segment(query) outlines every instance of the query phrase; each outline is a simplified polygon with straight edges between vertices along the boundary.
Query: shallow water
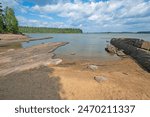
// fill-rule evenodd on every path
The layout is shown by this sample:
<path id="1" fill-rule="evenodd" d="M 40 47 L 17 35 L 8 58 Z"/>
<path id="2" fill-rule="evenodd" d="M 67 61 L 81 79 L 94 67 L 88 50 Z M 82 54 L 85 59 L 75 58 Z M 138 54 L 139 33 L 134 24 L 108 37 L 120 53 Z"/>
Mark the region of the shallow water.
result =
<path id="1" fill-rule="evenodd" d="M 144 39 L 145 40 L 150 41 L 150 34 L 112 34 L 111 33 L 107 34 L 46 34 L 41 33 L 43 34 L 38 33 L 40 34 L 26 34 L 29 35 L 31 37 L 38 37 L 36 38 L 43 37 L 51 36 L 54 38 L 50 39 L 49 39 L 34 41 L 22 43 L 22 47 L 26 48 L 31 46 L 36 45 L 43 43 L 52 42 L 69 42 L 69 44 L 59 48 L 53 52 L 58 56 L 56 57 L 60 57 L 72 59 L 95 59 L 108 60 L 112 60 L 120 58 L 114 55 L 111 55 L 105 51 L 105 48 L 108 43 L 112 38 L 123 37 L 127 37 Z"/>

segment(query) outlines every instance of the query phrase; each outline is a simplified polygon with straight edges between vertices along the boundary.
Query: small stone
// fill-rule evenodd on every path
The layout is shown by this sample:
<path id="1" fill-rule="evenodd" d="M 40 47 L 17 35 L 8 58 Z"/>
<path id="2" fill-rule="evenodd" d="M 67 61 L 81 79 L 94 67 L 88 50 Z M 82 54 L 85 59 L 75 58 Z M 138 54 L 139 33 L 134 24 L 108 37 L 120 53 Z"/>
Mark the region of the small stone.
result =
<path id="1" fill-rule="evenodd" d="M 95 80 L 100 83 L 100 82 L 108 80 L 106 79 L 108 78 L 101 76 L 95 76 L 94 79 Z"/>
<path id="2" fill-rule="evenodd" d="M 75 55 L 77 53 L 71 53 L 71 55 Z"/>
<path id="3" fill-rule="evenodd" d="M 51 63 L 47 63 L 53 65 L 57 65 L 61 63 L 62 61 L 62 59 L 53 59 L 49 62 Z"/>
<path id="4" fill-rule="evenodd" d="M 86 67 L 94 71 L 98 69 L 98 66 L 94 65 L 89 65 Z"/>
<path id="5" fill-rule="evenodd" d="M 119 52 L 118 50 L 116 54 L 119 56 L 123 56 L 122 57 L 127 55 L 125 54 L 124 53 L 122 50 L 119 50 Z"/>
<path id="6" fill-rule="evenodd" d="M 105 49 L 107 52 L 115 54 L 117 52 L 117 48 L 114 46 L 110 44 L 111 45 L 107 44 L 107 47 Z"/>

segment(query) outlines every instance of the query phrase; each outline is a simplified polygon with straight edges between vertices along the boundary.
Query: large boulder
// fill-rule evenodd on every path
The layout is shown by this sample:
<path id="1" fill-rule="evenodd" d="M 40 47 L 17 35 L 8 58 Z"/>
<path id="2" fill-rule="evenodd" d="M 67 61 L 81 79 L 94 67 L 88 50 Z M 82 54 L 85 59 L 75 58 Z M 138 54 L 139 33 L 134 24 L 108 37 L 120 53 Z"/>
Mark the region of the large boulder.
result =
<path id="1" fill-rule="evenodd" d="M 126 39 L 114 38 L 111 40 L 111 44 L 113 45 L 120 50 L 123 50 L 124 53 L 130 56 L 137 61 L 137 63 L 149 72 L 150 72 L 150 52 L 146 50 L 141 49 L 140 47 L 138 48 L 136 44 L 132 43 L 134 42 L 137 43 L 138 39 L 135 40 L 131 38 L 132 39 Z M 140 41 L 140 39 L 139 38 L 139 41 L 140 43 L 144 41 Z M 146 45 L 146 43 L 144 47 L 148 47 Z"/>

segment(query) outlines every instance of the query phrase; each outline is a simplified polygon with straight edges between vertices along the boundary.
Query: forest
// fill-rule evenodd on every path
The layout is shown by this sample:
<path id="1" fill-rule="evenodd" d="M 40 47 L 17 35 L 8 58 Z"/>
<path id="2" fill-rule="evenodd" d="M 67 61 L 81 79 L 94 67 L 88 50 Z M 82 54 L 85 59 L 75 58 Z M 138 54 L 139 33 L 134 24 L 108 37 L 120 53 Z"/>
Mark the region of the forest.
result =
<path id="1" fill-rule="evenodd" d="M 20 26 L 19 29 L 20 32 L 25 33 L 82 33 L 82 30 L 81 29 L 71 28 L 55 28 L 41 27 L 34 27 Z"/>
<path id="2" fill-rule="evenodd" d="M 0 4 L 0 33 L 19 33 L 18 22 L 15 16 L 14 10 L 11 8 L 7 7 L 3 9 L 1 2 Z"/>

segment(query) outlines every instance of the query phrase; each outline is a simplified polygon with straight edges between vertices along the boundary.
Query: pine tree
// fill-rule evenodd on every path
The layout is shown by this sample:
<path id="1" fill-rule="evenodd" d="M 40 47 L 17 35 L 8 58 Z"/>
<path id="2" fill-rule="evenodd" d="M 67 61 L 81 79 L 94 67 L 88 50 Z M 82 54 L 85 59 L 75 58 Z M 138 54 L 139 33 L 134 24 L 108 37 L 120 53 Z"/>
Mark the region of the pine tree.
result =
<path id="1" fill-rule="evenodd" d="M 5 12 L 5 19 L 6 31 L 10 33 L 18 33 L 19 29 L 18 26 L 18 22 L 15 16 L 15 14 L 12 8 L 6 7 Z"/>
<path id="2" fill-rule="evenodd" d="M 4 31 L 4 25 L 3 18 L 3 14 L 2 11 L 3 13 L 2 7 L 0 2 L 0 33 L 3 33 Z"/>

